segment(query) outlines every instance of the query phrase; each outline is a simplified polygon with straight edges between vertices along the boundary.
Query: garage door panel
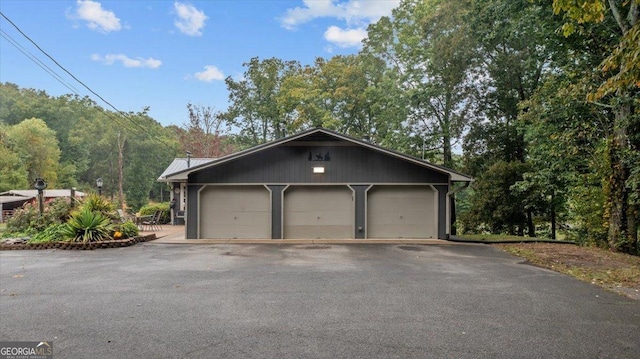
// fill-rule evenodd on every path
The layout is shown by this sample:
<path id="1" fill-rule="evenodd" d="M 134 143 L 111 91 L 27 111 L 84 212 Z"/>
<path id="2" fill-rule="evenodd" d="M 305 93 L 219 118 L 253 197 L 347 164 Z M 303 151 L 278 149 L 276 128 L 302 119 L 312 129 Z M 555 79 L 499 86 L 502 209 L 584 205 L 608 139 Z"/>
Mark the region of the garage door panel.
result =
<path id="1" fill-rule="evenodd" d="M 201 209 L 200 238 L 219 238 L 223 239 L 242 238 L 271 238 L 271 217 L 270 194 L 268 190 L 262 186 L 209 186 L 202 191 L 200 195 Z"/>
<path id="2" fill-rule="evenodd" d="M 388 211 L 381 211 L 384 215 L 375 216 L 377 223 L 386 225 L 395 224 L 407 226 L 415 225 L 419 223 L 429 220 L 425 218 L 425 211 L 419 208 L 415 208 L 407 209 L 404 208 L 395 210 L 391 209 Z M 384 205 L 393 208 L 393 205 L 387 203 Z"/>
<path id="3" fill-rule="evenodd" d="M 256 233 L 261 233 L 263 228 L 262 226 L 245 226 L 221 225 L 217 225 L 216 228 L 216 232 L 218 236 L 213 235 L 204 237 L 202 238 L 209 239 L 265 239 L 265 237 L 257 235 Z"/>
<path id="4" fill-rule="evenodd" d="M 375 186 L 367 192 L 367 237 L 372 238 L 436 238 L 435 216 L 436 210 L 435 203 L 436 197 L 434 192 L 430 187 L 424 186 Z"/>
<path id="5" fill-rule="evenodd" d="M 310 239 L 308 238 L 317 239 L 321 238 L 330 239 L 337 239 L 352 238 L 351 231 L 351 226 L 346 227 L 342 225 L 299 225 L 287 229 L 286 238 L 291 239 Z"/>
<path id="6" fill-rule="evenodd" d="M 239 225 L 255 226 L 258 225 L 268 225 L 270 222 L 270 217 L 269 213 L 254 211 L 243 211 L 225 212 L 215 211 L 208 213 L 207 217 L 211 219 L 210 223 L 223 226 L 228 225 L 234 226 Z"/>
<path id="7" fill-rule="evenodd" d="M 288 216 L 289 223 L 306 224 L 321 224 L 328 225 L 332 224 L 345 225 L 351 225 L 351 218 L 344 215 L 344 212 L 340 211 L 335 211 L 331 212 L 327 211 L 315 211 L 311 212 L 287 212 Z"/>
<path id="8" fill-rule="evenodd" d="M 292 186 L 285 191 L 284 198 L 284 238 L 353 238 L 353 197 L 351 189 L 345 186 Z"/>

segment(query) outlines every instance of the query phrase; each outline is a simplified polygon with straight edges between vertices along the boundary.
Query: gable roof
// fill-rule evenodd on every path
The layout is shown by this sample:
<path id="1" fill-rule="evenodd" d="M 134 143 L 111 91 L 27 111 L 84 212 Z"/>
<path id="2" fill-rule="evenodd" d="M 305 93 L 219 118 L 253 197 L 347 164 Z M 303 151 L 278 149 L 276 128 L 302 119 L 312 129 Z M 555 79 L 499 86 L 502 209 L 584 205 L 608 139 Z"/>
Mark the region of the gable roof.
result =
<path id="1" fill-rule="evenodd" d="M 286 137 L 259 145 L 239 152 L 216 159 L 210 159 L 211 161 L 197 165 L 193 165 L 189 168 L 186 167 L 179 171 L 164 176 L 164 182 L 186 179 L 190 173 L 219 165 L 226 162 L 244 157 L 248 155 L 290 142 L 318 135 L 325 135 L 333 138 L 337 140 L 342 140 L 392 156 L 441 173 L 447 174 L 452 182 L 472 182 L 473 178 L 459 172 L 437 165 L 431 163 L 415 157 L 411 156 L 364 141 L 330 130 L 318 127 L 311 129 Z"/>
<path id="2" fill-rule="evenodd" d="M 157 180 L 159 182 L 168 182 L 167 177 L 180 173 L 190 168 L 196 167 L 213 161 L 216 159 L 214 158 L 192 158 L 191 157 L 189 167 L 187 162 L 187 158 L 175 158 L 171 164 L 164 171 Z M 173 181 L 182 180 L 187 180 L 187 174 L 184 174 L 184 176 L 171 177 Z"/>

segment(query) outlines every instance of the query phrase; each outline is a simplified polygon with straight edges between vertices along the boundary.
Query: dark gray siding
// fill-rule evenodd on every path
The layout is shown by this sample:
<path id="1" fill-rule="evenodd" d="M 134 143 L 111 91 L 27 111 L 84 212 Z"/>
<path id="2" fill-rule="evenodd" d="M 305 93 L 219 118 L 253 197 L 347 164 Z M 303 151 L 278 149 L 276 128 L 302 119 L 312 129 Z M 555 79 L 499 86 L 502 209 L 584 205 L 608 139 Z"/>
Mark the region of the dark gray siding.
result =
<path id="1" fill-rule="evenodd" d="M 197 220 L 199 215 L 198 210 L 198 191 L 203 186 L 199 185 L 187 185 L 187 199 L 186 222 L 186 239 L 197 239 L 198 224 Z"/>
<path id="2" fill-rule="evenodd" d="M 448 186 L 444 185 L 438 185 L 434 186 L 438 192 L 438 239 L 447 239 L 446 232 L 447 232 L 446 225 L 446 213 L 447 209 L 446 207 L 447 197 L 446 195 L 448 191 Z"/>
<path id="3" fill-rule="evenodd" d="M 355 228 L 354 239 L 365 239 L 366 217 L 366 191 L 369 185 L 351 185 L 355 192 Z"/>
<path id="4" fill-rule="evenodd" d="M 272 235 L 271 239 L 279 239 L 283 238 L 282 225 L 282 215 L 283 205 L 282 201 L 283 197 L 282 192 L 286 186 L 282 185 L 270 185 L 268 186 L 271 191 L 272 206 L 271 211 L 271 218 L 272 222 L 271 227 Z"/>
<path id="5" fill-rule="evenodd" d="M 447 175 L 374 150 L 340 141 L 322 143 L 302 141 L 263 150 L 250 155 L 192 173 L 189 177 L 189 183 L 271 183 L 275 184 L 294 183 L 440 183 L 449 183 Z M 324 166 L 325 174 L 312 174 L 313 166 Z"/>

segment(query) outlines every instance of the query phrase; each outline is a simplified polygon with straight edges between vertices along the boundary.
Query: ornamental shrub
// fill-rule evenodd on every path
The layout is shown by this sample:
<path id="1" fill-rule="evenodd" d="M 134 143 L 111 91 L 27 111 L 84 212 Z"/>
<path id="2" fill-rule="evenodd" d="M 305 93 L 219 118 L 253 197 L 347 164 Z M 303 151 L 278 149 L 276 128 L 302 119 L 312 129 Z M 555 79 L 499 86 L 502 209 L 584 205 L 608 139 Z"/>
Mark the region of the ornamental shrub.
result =
<path id="1" fill-rule="evenodd" d="M 163 202 L 159 203 L 148 204 L 142 207 L 139 212 L 140 215 L 153 215 L 157 210 L 163 211 L 162 216 L 159 223 L 164 224 L 169 223 L 170 219 L 170 211 L 168 202 Z"/>
<path id="2" fill-rule="evenodd" d="M 81 242 L 85 243 L 102 241 L 110 239 L 113 231 L 113 226 L 111 223 L 111 219 L 98 212 L 93 212 L 83 207 L 80 211 L 74 213 L 62 230 L 62 234 L 72 242 Z"/>
<path id="3" fill-rule="evenodd" d="M 65 237 L 63 231 L 67 224 L 52 224 L 44 230 L 33 235 L 26 243 L 44 243 L 62 241 Z"/>
<path id="4" fill-rule="evenodd" d="M 117 230 L 122 233 L 122 239 L 130 238 L 138 236 L 139 230 L 136 224 L 129 220 L 126 221 L 116 226 Z"/>
<path id="5" fill-rule="evenodd" d="M 27 203 L 21 208 L 15 211 L 13 215 L 7 222 L 7 228 L 5 236 L 15 233 L 21 233 L 33 235 L 44 230 L 52 224 L 60 224 L 66 222 L 70 216 L 72 208 L 69 198 L 61 197 L 52 200 L 45 203 L 42 215 L 39 212 L 38 203 Z"/>

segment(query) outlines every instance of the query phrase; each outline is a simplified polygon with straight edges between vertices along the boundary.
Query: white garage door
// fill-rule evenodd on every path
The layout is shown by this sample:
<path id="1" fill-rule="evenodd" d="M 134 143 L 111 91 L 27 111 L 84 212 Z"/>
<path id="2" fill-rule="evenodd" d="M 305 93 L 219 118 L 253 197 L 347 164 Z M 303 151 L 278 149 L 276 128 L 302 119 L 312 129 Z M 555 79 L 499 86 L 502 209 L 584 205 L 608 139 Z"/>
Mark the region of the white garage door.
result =
<path id="1" fill-rule="evenodd" d="M 263 186 L 207 186 L 200 193 L 200 238 L 223 239 L 258 239 L 271 238 L 271 219 L 270 192 Z"/>
<path id="2" fill-rule="evenodd" d="M 375 186 L 367 191 L 367 238 L 437 238 L 436 218 L 437 208 L 436 196 L 432 188 L 427 186 Z"/>
<path id="3" fill-rule="evenodd" d="M 345 186 L 293 186 L 286 189 L 284 196 L 284 237 L 288 239 L 297 238 L 305 239 L 328 238 L 336 239 L 353 238 L 354 234 L 353 226 L 354 220 L 353 193 L 349 187 Z"/>

